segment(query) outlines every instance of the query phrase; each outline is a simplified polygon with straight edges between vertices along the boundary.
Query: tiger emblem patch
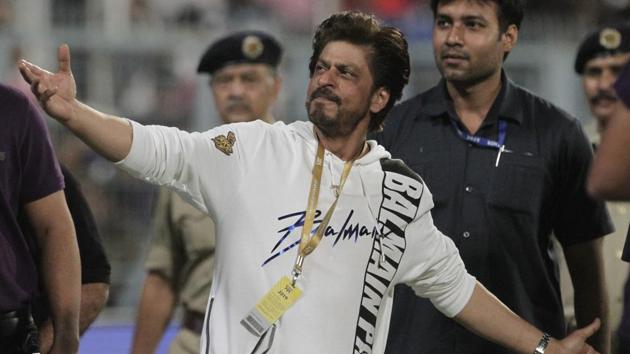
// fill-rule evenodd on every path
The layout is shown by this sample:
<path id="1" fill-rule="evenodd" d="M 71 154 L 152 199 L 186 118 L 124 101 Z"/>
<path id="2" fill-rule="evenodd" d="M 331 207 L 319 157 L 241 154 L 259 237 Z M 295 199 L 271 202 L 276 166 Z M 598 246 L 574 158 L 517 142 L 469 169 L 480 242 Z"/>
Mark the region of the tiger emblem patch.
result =
<path id="1" fill-rule="evenodd" d="M 225 154 L 229 156 L 233 153 L 233 147 L 236 141 L 235 135 L 232 131 L 228 131 L 227 137 L 224 135 L 220 135 L 212 139 L 214 143 L 216 148 Z"/>

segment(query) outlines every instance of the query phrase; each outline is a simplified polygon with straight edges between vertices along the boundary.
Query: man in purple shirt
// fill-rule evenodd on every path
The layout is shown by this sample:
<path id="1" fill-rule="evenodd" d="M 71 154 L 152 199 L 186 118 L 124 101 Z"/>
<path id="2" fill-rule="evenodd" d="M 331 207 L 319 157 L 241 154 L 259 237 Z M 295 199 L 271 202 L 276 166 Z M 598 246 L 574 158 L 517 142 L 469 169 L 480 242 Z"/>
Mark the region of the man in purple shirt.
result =
<path id="1" fill-rule="evenodd" d="M 14 89 L 0 84 L 0 176 L 0 346 L 2 353 L 17 354 L 37 352 L 37 338 L 30 312 L 30 302 L 38 293 L 38 269 L 41 270 L 44 289 L 50 301 L 50 312 L 55 332 L 54 343 L 49 353 L 54 354 L 78 353 L 78 322 L 80 298 L 80 265 L 75 233 L 63 192 L 64 184 L 57 160 L 54 155 L 44 120 L 39 112 L 24 95 Z M 36 241 L 41 252 L 36 265 L 31 255 L 26 241 L 17 220 L 19 209 L 24 210 L 33 228 Z"/>

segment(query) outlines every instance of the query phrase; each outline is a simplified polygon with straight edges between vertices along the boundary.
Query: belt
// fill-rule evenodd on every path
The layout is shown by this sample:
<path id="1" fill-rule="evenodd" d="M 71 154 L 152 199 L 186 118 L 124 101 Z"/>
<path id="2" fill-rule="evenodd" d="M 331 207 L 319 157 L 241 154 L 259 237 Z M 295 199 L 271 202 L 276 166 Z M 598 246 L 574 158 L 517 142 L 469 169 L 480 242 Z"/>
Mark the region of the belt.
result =
<path id="1" fill-rule="evenodd" d="M 30 320 L 31 322 L 30 311 L 28 308 L 5 312 L 0 313 L 0 338 L 9 338 L 14 336 L 26 327 L 26 325 Z"/>
<path id="2" fill-rule="evenodd" d="M 0 312 L 0 320 L 8 319 L 21 318 L 25 318 L 29 316 L 31 311 L 27 308 L 17 310 L 4 312 Z"/>
<path id="3" fill-rule="evenodd" d="M 38 337 L 37 328 L 33 322 L 29 307 L 19 310 L 0 313 L 0 345 L 3 353 L 9 353 L 22 354 L 39 352 L 38 345 Z"/>
<path id="4" fill-rule="evenodd" d="M 196 311 L 186 310 L 183 317 L 182 323 L 182 327 L 201 335 L 202 331 L 204 322 L 204 314 Z"/>

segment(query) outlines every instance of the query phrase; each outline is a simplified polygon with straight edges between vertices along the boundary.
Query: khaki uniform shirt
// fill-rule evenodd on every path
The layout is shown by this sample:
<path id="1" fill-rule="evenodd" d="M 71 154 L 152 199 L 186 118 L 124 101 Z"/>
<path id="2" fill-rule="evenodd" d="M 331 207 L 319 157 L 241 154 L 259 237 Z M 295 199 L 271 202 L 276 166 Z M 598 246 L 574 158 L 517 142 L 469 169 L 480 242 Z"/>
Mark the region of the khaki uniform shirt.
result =
<path id="1" fill-rule="evenodd" d="M 212 278 L 215 241 L 215 226 L 213 221 L 206 215 L 184 201 L 174 192 L 162 189 L 155 214 L 155 236 L 152 240 L 145 264 L 146 271 L 157 272 L 170 281 L 182 305 L 187 309 L 201 313 L 205 313 L 208 296 Z"/>

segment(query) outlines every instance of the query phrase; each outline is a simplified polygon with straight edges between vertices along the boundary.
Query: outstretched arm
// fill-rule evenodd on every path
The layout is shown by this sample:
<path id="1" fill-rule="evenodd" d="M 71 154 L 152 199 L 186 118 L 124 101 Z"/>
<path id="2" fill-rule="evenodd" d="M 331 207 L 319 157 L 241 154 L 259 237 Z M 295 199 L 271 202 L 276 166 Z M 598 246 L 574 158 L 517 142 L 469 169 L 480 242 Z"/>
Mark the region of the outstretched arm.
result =
<path id="1" fill-rule="evenodd" d="M 464 308 L 454 319 L 461 324 L 476 334 L 495 342 L 517 353 L 530 354 L 534 352 L 543 333 L 519 317 L 511 311 L 478 282 L 471 298 Z M 586 339 L 599 329 L 599 320 L 596 320 L 588 326 L 575 331 L 563 340 L 552 339 L 546 349 L 544 354 L 596 354 L 595 350 L 585 343 Z"/>
<path id="2" fill-rule="evenodd" d="M 25 60 L 20 60 L 18 65 L 23 78 L 31 85 L 31 89 L 42 107 L 49 115 L 64 125 L 78 137 L 98 153 L 112 161 L 119 161 L 126 157 L 131 147 L 132 137 L 132 129 L 128 121 L 122 118 L 102 113 L 76 100 L 76 84 L 70 67 L 70 50 L 67 44 L 62 44 L 58 49 L 58 59 L 59 67 L 56 73 L 49 72 Z"/>

